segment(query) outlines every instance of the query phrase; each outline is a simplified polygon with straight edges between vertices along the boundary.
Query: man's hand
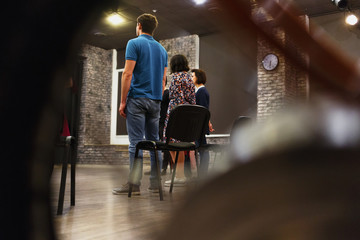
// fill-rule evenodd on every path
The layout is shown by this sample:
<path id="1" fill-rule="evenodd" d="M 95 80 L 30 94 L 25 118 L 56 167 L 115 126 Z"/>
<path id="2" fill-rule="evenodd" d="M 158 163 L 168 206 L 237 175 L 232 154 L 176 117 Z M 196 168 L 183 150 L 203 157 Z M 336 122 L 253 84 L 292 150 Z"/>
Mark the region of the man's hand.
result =
<path id="1" fill-rule="evenodd" d="M 122 117 L 126 118 L 125 107 L 126 109 L 126 103 L 124 104 L 125 103 L 120 103 L 119 112 Z"/>

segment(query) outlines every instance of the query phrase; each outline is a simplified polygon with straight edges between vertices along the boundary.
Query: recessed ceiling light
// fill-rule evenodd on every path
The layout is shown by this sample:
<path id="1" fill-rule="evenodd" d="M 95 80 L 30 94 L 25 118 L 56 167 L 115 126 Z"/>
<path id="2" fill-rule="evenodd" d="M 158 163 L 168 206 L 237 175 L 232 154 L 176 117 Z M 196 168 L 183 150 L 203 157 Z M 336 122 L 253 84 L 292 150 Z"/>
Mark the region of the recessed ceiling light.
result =
<path id="1" fill-rule="evenodd" d="M 113 13 L 111 14 L 107 17 L 107 21 L 111 23 L 113 25 L 118 25 L 123 22 L 124 22 L 124 19 L 117 13 Z"/>
<path id="2" fill-rule="evenodd" d="M 347 16 L 345 22 L 346 20 L 346 23 L 350 25 L 354 25 L 357 24 L 358 20 L 358 18 L 353 14 Z"/>
<path id="3" fill-rule="evenodd" d="M 200 5 L 206 2 L 206 0 L 192 0 L 198 5 Z"/>

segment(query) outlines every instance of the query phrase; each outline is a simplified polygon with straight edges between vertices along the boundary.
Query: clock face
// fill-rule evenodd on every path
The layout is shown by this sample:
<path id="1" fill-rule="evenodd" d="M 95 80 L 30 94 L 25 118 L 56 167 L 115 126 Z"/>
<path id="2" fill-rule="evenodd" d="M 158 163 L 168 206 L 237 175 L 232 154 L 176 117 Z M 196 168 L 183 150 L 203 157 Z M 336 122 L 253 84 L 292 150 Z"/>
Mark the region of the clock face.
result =
<path id="1" fill-rule="evenodd" d="M 266 70 L 274 70 L 278 65 L 279 61 L 278 57 L 274 54 L 267 54 L 264 58 L 262 62 L 263 66 Z"/>

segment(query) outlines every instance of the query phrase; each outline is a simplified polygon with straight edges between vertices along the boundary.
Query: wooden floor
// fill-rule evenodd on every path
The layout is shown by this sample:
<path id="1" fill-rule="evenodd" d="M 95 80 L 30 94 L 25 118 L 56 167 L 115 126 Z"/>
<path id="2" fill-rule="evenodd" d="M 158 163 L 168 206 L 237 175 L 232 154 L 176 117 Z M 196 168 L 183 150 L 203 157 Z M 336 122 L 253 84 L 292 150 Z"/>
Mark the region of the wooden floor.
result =
<path id="1" fill-rule="evenodd" d="M 168 193 L 169 188 L 165 188 L 164 201 L 159 201 L 159 195 L 147 191 L 149 184 L 149 177 L 144 175 L 141 187 L 141 195 L 128 198 L 127 195 L 113 195 L 111 190 L 126 182 L 128 171 L 128 166 L 78 165 L 76 169 L 76 205 L 70 208 L 70 186 L 69 171 L 67 181 L 63 215 L 58 216 L 56 215 L 61 169 L 60 165 L 55 167 L 52 177 L 52 193 L 51 197 L 55 228 L 58 239 L 63 240 L 97 239 L 98 240 L 104 239 L 108 240 L 115 239 L 129 240 L 144 239 L 154 239 L 159 231 L 163 230 L 165 223 L 170 217 L 174 208 L 180 205 L 185 195 L 192 191 L 190 187 L 179 187 L 175 188 L 172 194 Z M 170 179 L 170 173 L 162 178 L 164 180 Z M 144 171 L 148 170 L 150 166 L 144 166 Z"/>
<path id="2" fill-rule="evenodd" d="M 125 182 L 128 174 L 128 166 L 99 166 L 77 165 L 76 206 L 70 208 L 69 184 L 67 188 L 64 215 L 56 216 L 57 199 L 60 179 L 60 167 L 56 167 L 52 176 L 53 192 L 52 196 L 54 221 L 59 240 L 70 239 L 78 240 L 87 239 L 105 240 L 122 239 L 156 239 L 157 234 L 162 233 L 161 240 L 206 239 L 210 240 L 229 239 L 360 239 L 359 222 L 360 211 L 358 205 L 359 201 L 359 151 L 352 149 L 348 152 L 341 149 L 308 149 L 300 148 L 295 150 L 270 154 L 244 164 L 233 166 L 231 170 L 204 185 L 196 182 L 182 188 L 175 188 L 173 194 L 165 193 L 163 201 L 159 201 L 159 195 L 147 193 L 149 181 L 146 175 L 142 182 L 141 195 L 129 198 L 125 195 L 113 195 L 111 189 Z M 215 176 L 219 169 L 211 166 L 210 175 Z M 187 204 L 177 212 L 176 218 L 172 218 L 175 210 L 183 205 Z M 166 224 L 171 217 L 171 226 Z M 162 179 L 170 179 L 169 174 Z M 193 193 L 191 199 L 186 196 Z"/>

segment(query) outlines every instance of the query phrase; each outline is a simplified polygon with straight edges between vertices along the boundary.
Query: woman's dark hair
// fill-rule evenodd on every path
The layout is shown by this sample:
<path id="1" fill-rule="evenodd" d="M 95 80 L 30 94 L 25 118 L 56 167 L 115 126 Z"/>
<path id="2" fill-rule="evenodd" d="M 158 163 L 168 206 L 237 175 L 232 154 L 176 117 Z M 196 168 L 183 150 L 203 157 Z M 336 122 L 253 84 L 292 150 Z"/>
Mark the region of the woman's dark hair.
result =
<path id="1" fill-rule="evenodd" d="M 197 83 L 200 84 L 205 84 L 206 82 L 206 75 L 204 71 L 200 69 L 192 69 L 191 72 L 194 72 L 197 79 Z"/>
<path id="2" fill-rule="evenodd" d="M 154 32 L 158 25 L 158 23 L 157 19 L 154 15 L 145 13 L 145 14 L 140 15 L 137 19 L 137 23 L 140 23 L 142 27 L 142 31 L 145 33 L 147 33 L 153 35 Z"/>
<path id="3" fill-rule="evenodd" d="M 171 73 L 186 71 L 189 71 L 188 61 L 184 55 L 178 54 L 176 55 L 175 55 L 171 58 L 170 63 Z"/>

